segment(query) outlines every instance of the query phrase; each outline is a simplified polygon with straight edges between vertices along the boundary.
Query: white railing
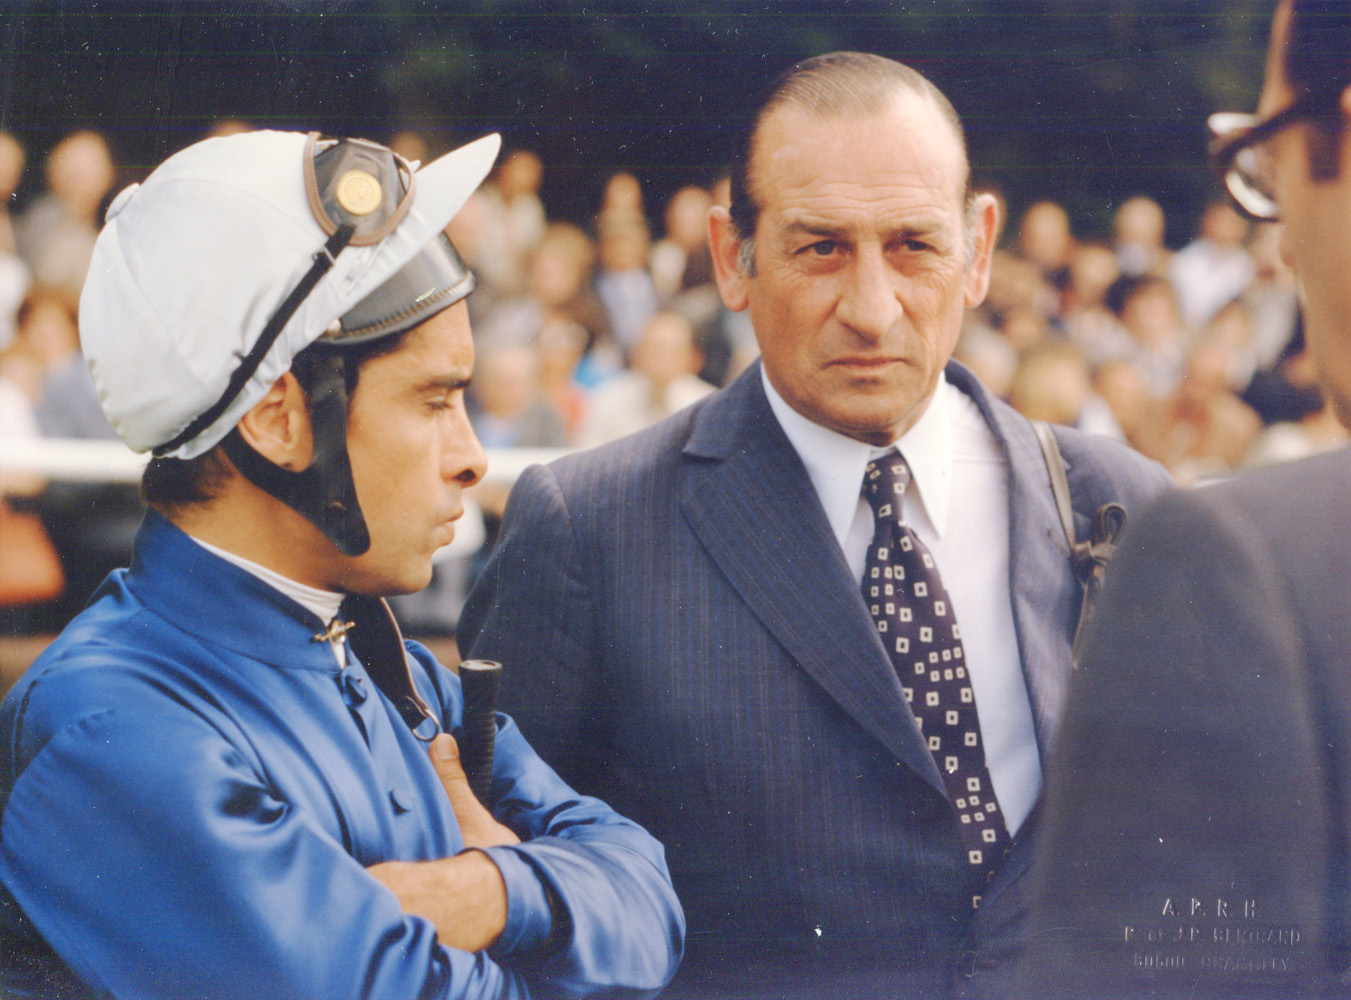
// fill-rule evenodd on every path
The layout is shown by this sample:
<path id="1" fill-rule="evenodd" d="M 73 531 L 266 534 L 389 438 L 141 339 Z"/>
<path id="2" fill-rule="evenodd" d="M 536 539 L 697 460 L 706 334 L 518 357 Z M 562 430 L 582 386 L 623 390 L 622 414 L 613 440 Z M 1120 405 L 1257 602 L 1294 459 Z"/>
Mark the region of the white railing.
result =
<path id="1" fill-rule="evenodd" d="M 0 470 L 21 471 L 47 479 L 84 482 L 138 483 L 148 456 L 136 454 L 119 441 L 94 441 L 38 438 L 20 440 L 0 438 Z M 488 449 L 488 469 L 486 480 L 510 484 L 528 465 L 547 462 L 567 453 L 566 449 L 513 449 Z"/>

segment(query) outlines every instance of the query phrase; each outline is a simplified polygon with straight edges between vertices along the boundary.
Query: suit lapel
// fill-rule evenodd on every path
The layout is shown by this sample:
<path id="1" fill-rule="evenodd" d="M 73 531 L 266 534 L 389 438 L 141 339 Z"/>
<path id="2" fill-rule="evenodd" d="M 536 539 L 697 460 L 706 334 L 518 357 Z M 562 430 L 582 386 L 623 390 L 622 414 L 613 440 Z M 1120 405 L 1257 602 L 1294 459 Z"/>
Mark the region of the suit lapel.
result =
<path id="1" fill-rule="evenodd" d="M 942 780 L 906 704 L 892 666 L 824 514 L 807 473 L 767 404 L 756 364 L 702 411 L 684 454 L 693 465 L 681 509 L 697 537 L 755 615 L 792 657 L 843 709 L 905 764 L 942 792 Z"/>
<path id="2" fill-rule="evenodd" d="M 1069 548 L 1057 512 L 1045 462 L 1032 427 L 1026 419 L 988 393 L 969 371 L 954 362 L 947 369 L 947 379 L 975 402 L 1008 460 L 1010 594 L 1020 656 L 1042 757 L 1045 762 L 1067 697 L 1071 672 L 1070 643 L 1079 590 L 1071 569 Z"/>

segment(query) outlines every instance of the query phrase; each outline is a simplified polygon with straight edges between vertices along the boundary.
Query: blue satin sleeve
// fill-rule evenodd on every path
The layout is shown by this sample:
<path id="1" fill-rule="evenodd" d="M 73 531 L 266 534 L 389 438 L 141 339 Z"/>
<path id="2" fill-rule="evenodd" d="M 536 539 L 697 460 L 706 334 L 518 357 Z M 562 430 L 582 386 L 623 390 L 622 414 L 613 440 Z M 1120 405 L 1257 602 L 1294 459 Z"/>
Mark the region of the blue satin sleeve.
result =
<path id="1" fill-rule="evenodd" d="M 508 918 L 505 930 L 489 954 L 503 963 L 522 970 L 528 986 L 549 997 L 654 995 L 672 978 L 683 954 L 684 915 L 673 889 L 661 844 L 640 826 L 623 817 L 599 800 L 576 793 L 536 754 L 511 718 L 499 714 L 490 807 L 497 819 L 521 837 L 522 844 L 485 850 L 501 870 L 508 889 Z M 408 647 L 434 681 L 447 729 L 457 729 L 461 707 L 458 678 L 435 662 L 430 653 L 414 642 Z"/>
<path id="2" fill-rule="evenodd" d="M 150 726 L 145 714 L 109 709 L 56 731 L 17 778 L 6 803 L 0 841 L 7 888 L 40 935 L 88 986 L 112 995 L 145 998 L 397 998 L 407 997 L 492 998 L 528 996 L 520 977 L 488 957 L 441 947 L 429 922 L 404 916 L 395 897 L 303 812 L 277 797 L 240 752 L 192 712 L 157 712 Z"/>
<path id="3" fill-rule="evenodd" d="M 154 513 L 144 523 L 131 569 L 112 574 L 92 603 L 34 663 L 0 705 L 0 992 L 82 982 L 88 995 L 172 1000 L 376 1000 L 650 995 L 667 983 L 680 958 L 684 927 L 659 844 L 599 801 L 577 795 L 531 750 L 511 720 L 501 717 L 490 805 L 527 843 L 488 851 L 503 874 L 509 900 L 506 928 L 492 948 L 475 954 L 442 946 L 430 921 L 403 913 L 397 897 L 367 872 L 376 862 L 444 859 L 466 849 L 453 810 L 423 744 L 355 655 L 341 668 L 328 648 L 311 640 L 320 620 L 252 575 L 213 556 Z M 409 644 L 408 668 L 443 729 L 455 731 L 463 708 L 458 677 L 417 644 Z"/>

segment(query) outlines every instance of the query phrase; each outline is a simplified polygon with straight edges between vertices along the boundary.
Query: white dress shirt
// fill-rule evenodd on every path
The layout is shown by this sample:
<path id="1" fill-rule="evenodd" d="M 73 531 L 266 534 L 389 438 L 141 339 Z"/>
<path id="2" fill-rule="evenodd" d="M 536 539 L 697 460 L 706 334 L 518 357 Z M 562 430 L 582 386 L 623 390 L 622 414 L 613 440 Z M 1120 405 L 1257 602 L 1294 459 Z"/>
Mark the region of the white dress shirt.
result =
<path id="1" fill-rule="evenodd" d="M 1042 776 L 1031 706 L 1023 673 L 1010 595 L 1008 470 L 1006 458 L 974 402 L 942 378 L 927 409 L 913 427 L 888 448 L 877 448 L 817 425 L 792 409 L 773 388 L 762 371 L 762 380 L 772 411 L 804 464 L 853 575 L 861 583 L 874 526 L 872 510 L 860 494 L 867 462 L 895 448 L 901 452 L 912 473 L 912 485 L 902 500 L 902 516 L 932 553 L 961 626 L 963 644 L 979 716 L 988 769 L 1010 833 L 1016 833 L 1040 795 Z"/>

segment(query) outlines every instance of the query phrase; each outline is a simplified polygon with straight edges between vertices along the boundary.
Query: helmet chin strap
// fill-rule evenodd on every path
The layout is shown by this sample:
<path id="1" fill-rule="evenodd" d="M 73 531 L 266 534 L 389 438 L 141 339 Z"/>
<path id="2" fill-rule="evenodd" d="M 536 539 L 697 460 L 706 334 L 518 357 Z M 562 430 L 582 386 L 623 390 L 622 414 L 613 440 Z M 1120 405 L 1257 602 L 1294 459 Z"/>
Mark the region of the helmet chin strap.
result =
<path id="1" fill-rule="evenodd" d="M 236 427 L 221 443 L 234 465 L 250 482 L 292 508 L 318 527 L 345 556 L 360 556 L 370 548 L 369 532 L 357 498 L 347 448 L 347 417 L 348 399 L 345 376 L 345 360 L 341 350 L 319 350 L 311 367 L 309 402 L 314 442 L 313 457 L 307 469 L 293 473 L 264 458 L 246 442 Z"/>

